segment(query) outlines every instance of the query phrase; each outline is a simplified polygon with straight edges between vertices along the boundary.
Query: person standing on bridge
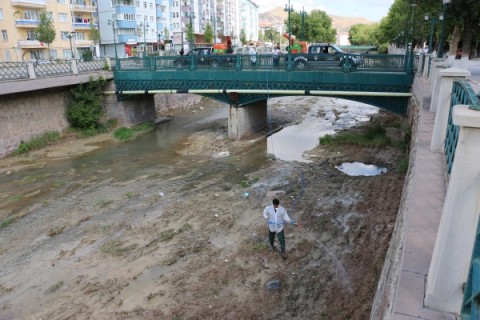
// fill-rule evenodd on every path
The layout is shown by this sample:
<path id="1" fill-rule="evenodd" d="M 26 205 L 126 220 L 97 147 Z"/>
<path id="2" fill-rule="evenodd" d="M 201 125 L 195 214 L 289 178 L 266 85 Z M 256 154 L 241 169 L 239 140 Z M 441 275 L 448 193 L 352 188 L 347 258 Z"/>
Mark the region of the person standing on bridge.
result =
<path id="1" fill-rule="evenodd" d="M 249 53 L 252 67 L 254 67 L 256 64 L 257 59 L 256 54 L 257 54 L 253 45 L 253 42 L 249 48 Z"/>
<path id="2" fill-rule="evenodd" d="M 278 199 L 273 199 L 272 205 L 265 208 L 263 212 L 263 217 L 267 220 L 269 231 L 269 241 L 272 249 L 276 250 L 274 243 L 275 235 L 277 235 L 278 240 L 280 244 L 281 250 L 281 255 L 284 260 L 287 258 L 286 253 L 285 239 L 284 230 L 284 226 L 285 222 L 291 224 L 296 225 L 296 222 L 288 216 L 286 209 L 281 206 Z"/>
<path id="3" fill-rule="evenodd" d="M 274 68 L 277 68 L 279 65 L 279 61 L 280 57 L 279 56 L 281 52 L 280 49 L 280 44 L 277 44 L 277 46 L 275 46 L 272 53 L 273 53 L 273 64 Z"/>

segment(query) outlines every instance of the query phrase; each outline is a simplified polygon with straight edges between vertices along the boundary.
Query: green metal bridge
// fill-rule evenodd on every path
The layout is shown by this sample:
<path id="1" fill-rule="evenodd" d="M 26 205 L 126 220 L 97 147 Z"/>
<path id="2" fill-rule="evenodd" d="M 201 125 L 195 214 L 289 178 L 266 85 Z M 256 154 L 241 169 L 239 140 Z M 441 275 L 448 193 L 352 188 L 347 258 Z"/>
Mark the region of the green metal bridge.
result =
<path id="1" fill-rule="evenodd" d="M 246 106 L 252 103 L 274 97 L 297 95 L 311 95 L 328 96 L 363 102 L 399 114 L 406 114 L 413 77 L 414 61 L 411 55 L 390 55 L 368 54 L 357 55 L 307 54 L 284 54 L 276 56 L 271 54 L 241 55 L 224 54 L 222 55 L 160 56 L 140 58 L 116 59 L 114 78 L 118 99 L 126 99 L 129 95 L 142 94 L 171 93 L 193 93 L 224 102 L 236 107 Z M 298 59 L 303 59 L 305 63 L 300 64 Z"/>

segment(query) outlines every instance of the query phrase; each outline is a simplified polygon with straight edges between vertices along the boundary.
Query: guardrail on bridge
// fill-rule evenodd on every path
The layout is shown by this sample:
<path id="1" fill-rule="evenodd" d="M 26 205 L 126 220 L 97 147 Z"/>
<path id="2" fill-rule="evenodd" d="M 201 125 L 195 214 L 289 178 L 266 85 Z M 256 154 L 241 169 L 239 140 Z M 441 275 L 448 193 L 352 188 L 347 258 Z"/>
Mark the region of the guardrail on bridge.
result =
<path id="1" fill-rule="evenodd" d="M 34 79 L 44 77 L 68 75 L 83 73 L 101 70 L 111 70 L 109 58 L 102 58 L 89 61 L 84 61 L 75 59 L 67 60 L 56 60 L 36 62 L 4 62 L 0 63 L 0 81 L 7 81 L 27 79 Z"/>

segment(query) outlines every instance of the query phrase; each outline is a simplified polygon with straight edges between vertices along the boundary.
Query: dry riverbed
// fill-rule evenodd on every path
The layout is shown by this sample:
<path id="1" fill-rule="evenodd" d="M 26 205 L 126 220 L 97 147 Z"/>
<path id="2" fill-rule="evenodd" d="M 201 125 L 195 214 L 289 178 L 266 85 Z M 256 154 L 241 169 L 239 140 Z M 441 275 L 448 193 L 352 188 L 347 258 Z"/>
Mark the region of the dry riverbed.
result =
<path id="1" fill-rule="evenodd" d="M 380 149 L 343 146 L 325 148 L 321 146 L 309 151 L 309 163 L 285 162 L 271 158 L 267 164 L 245 172 L 230 169 L 242 161 L 245 150 L 265 141 L 261 138 L 237 143 L 226 138 L 225 125 L 214 121 L 209 128 L 193 135 L 177 150 L 178 160 L 174 163 L 147 171 L 128 181 L 115 181 L 100 171 L 81 184 L 67 184 L 56 190 L 49 201 L 28 204 L 16 215 L 14 221 L 0 230 L 0 319 L 7 319 L 325 319 L 367 319 L 395 221 L 404 181 L 404 174 L 395 172 L 403 153 L 395 148 Z M 32 154 L 27 158 L 9 158 L 0 160 L 0 174 L 4 175 L 59 158 L 76 156 L 78 152 L 88 152 L 87 146 L 111 137 L 104 135 L 90 140 L 67 141 Z M 301 227 L 286 226 L 287 260 L 282 260 L 278 253 L 269 251 L 265 221 L 261 217 L 261 211 L 276 196 Z M 334 167 L 350 160 L 388 167 L 387 173 L 372 177 L 347 176 Z M 298 122 L 307 110 L 294 110 L 272 105 L 272 121 L 275 126 Z M 6 202 L 0 206 L 0 221 L 5 221 L 13 214 Z M 268 290 L 267 283 L 279 279 L 280 288 Z M 0 195 L 0 199 L 12 199 L 16 189 L 13 185 L 11 194 Z M 393 116 L 382 114 L 375 117 L 380 121 L 390 120 Z M 230 155 L 222 162 L 213 156 L 223 153 Z M 197 156 L 194 170 L 187 157 Z M 215 160 L 215 170 L 209 169 Z"/>

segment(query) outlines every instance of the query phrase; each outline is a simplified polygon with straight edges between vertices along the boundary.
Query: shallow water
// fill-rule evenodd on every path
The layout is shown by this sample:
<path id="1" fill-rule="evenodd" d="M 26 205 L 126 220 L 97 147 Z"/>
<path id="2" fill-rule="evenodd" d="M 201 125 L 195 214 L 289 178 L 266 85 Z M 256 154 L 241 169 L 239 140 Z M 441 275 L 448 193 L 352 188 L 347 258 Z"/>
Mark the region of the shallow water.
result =
<path id="1" fill-rule="evenodd" d="M 374 176 L 382 174 L 387 172 L 387 168 L 377 166 L 372 164 L 368 165 L 363 163 L 357 162 L 351 163 L 342 163 L 341 165 L 334 167 L 342 172 L 350 176 Z"/>
<path id="2" fill-rule="evenodd" d="M 311 162 L 303 157 L 304 152 L 313 149 L 319 145 L 319 139 L 328 134 L 334 134 L 336 131 L 350 127 L 360 122 L 368 121 L 371 115 L 378 112 L 378 108 L 356 102 L 333 98 L 291 97 L 284 97 L 281 102 L 299 106 L 311 106 L 311 109 L 302 122 L 296 125 L 289 126 L 274 134 L 267 139 L 267 152 L 275 156 L 275 158 L 287 161 Z M 324 113 L 324 116 L 318 116 Z"/>

